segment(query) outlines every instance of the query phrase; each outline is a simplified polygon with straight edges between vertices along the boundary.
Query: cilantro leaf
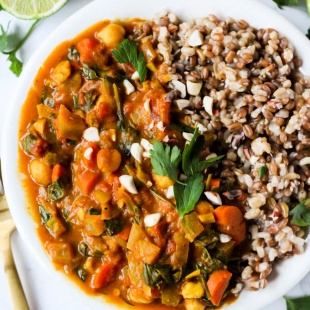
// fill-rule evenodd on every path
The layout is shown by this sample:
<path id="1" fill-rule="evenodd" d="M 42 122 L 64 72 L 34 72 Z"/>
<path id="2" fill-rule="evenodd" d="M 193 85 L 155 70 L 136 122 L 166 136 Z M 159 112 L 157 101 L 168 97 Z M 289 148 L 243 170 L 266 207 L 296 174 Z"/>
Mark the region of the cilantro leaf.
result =
<path id="1" fill-rule="evenodd" d="M 176 182 L 174 186 L 174 191 L 176 202 L 177 210 L 180 216 L 182 217 L 187 213 L 191 212 L 194 208 L 200 197 L 202 193 L 204 188 L 203 179 L 203 175 L 201 173 L 190 176 L 187 181 L 185 186 Z"/>
<path id="2" fill-rule="evenodd" d="M 168 145 L 165 146 L 160 142 L 156 140 L 153 145 L 153 150 L 150 150 L 151 161 L 153 168 L 153 172 L 158 175 L 164 176 L 168 176 L 172 181 L 178 182 L 177 177 L 177 169 L 179 164 L 181 160 L 181 155 L 180 150 L 176 145 L 172 148 Z"/>
<path id="3" fill-rule="evenodd" d="M 140 81 L 140 82 L 144 82 L 146 78 L 147 71 L 146 66 L 144 55 L 142 51 L 138 54 L 138 51 L 136 42 L 132 40 L 125 39 L 120 43 L 119 44 L 116 49 L 112 51 L 112 53 L 116 60 L 121 63 L 131 63 L 137 71 L 139 75 Z"/>
<path id="4" fill-rule="evenodd" d="M 292 216 L 292 223 L 299 226 L 310 226 L 310 198 L 309 198 L 302 201 L 293 208 L 289 213 L 290 216 Z"/>
<path id="5" fill-rule="evenodd" d="M 203 161 L 199 162 L 199 163 L 197 167 L 197 171 L 201 171 L 201 172 L 205 169 L 211 166 L 218 164 L 225 155 L 221 155 L 219 156 L 213 157 Z"/>
<path id="6" fill-rule="evenodd" d="M 295 5 L 298 4 L 299 0 L 273 0 L 273 2 L 275 2 L 278 6 L 278 7 L 282 9 L 282 5 L 283 6 Z"/>
<path id="7" fill-rule="evenodd" d="M 261 166 L 258 170 L 259 177 L 261 180 L 264 176 L 265 175 L 267 174 L 269 170 L 268 169 L 266 166 Z"/>
<path id="8" fill-rule="evenodd" d="M 295 298 L 289 298 L 285 296 L 284 296 L 286 303 L 287 306 L 287 310 L 307 310 L 309 309 L 310 301 L 310 296 L 306 296 Z"/>
<path id="9" fill-rule="evenodd" d="M 8 44 L 7 32 L 9 27 L 9 25 L 8 23 L 7 30 L 4 30 L 3 26 L 0 24 L 1 35 L 0 36 L 0 52 L 3 52 L 6 48 Z"/>
<path id="10" fill-rule="evenodd" d="M 8 60 L 12 63 L 11 64 L 9 68 L 17 77 L 19 77 L 22 71 L 23 65 L 23 63 L 16 57 L 15 52 L 14 53 L 10 53 L 8 58 L 6 59 Z"/>

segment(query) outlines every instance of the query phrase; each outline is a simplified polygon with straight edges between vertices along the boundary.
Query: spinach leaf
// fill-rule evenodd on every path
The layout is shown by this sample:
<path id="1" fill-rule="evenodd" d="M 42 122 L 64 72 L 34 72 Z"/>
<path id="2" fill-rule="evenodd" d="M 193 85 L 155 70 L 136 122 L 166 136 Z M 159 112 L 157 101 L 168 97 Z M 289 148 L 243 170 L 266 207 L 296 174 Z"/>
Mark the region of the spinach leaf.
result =
<path id="1" fill-rule="evenodd" d="M 108 220 L 104 220 L 105 227 L 108 233 L 112 236 L 118 233 L 123 229 L 124 223 L 122 220 L 115 218 L 114 219 Z"/>
<path id="2" fill-rule="evenodd" d="M 85 78 L 89 80 L 94 80 L 99 79 L 99 78 L 95 70 L 91 69 L 86 63 L 83 63 L 82 72 Z"/>
<path id="3" fill-rule="evenodd" d="M 60 179 L 54 182 L 50 185 L 48 186 L 47 190 L 48 196 L 51 201 L 56 201 L 61 199 L 64 198 L 65 194 L 65 190 L 64 185 L 61 179 L 60 177 Z"/>
<path id="4" fill-rule="evenodd" d="M 174 279 L 174 273 L 171 266 L 167 264 L 158 264 L 152 265 L 144 263 L 143 268 L 142 278 L 145 284 L 151 287 L 157 287 L 165 281 L 165 282 L 170 284 L 176 282 Z"/>
<path id="5" fill-rule="evenodd" d="M 41 216 L 41 222 L 42 224 L 46 224 L 47 221 L 51 219 L 51 215 L 48 213 L 46 211 L 43 206 L 40 205 L 39 208 L 39 212 Z"/>
<path id="6" fill-rule="evenodd" d="M 31 155 L 32 153 L 32 149 L 35 144 L 37 140 L 37 138 L 36 136 L 32 134 L 28 134 L 22 139 L 21 144 L 23 149 L 27 154 Z"/>
<path id="7" fill-rule="evenodd" d="M 76 61 L 78 62 L 80 59 L 80 53 L 78 51 L 75 47 L 72 47 L 68 49 L 68 55 L 67 55 L 69 59 L 69 60 Z"/>
<path id="8" fill-rule="evenodd" d="M 85 269 L 81 267 L 79 267 L 75 270 L 80 280 L 82 280 L 84 283 L 86 280 L 87 273 Z"/>

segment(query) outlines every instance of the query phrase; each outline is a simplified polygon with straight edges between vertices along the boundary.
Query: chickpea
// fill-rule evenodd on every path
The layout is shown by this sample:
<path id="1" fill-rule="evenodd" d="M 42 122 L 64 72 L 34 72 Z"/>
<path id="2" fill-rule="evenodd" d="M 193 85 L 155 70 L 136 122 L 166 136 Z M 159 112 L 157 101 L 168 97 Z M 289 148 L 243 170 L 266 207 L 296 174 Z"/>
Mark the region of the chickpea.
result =
<path id="1" fill-rule="evenodd" d="M 121 25 L 113 23 L 111 23 L 105 27 L 100 31 L 97 34 L 97 36 L 107 47 L 114 48 L 124 39 L 125 34 L 125 30 Z"/>
<path id="2" fill-rule="evenodd" d="M 119 151 L 115 149 L 103 148 L 98 152 L 97 157 L 97 162 L 98 168 L 102 170 L 105 173 L 111 173 L 115 171 L 119 168 L 122 159 Z"/>
<path id="3" fill-rule="evenodd" d="M 71 66 L 69 60 L 63 60 L 65 61 L 61 61 L 54 69 L 51 74 L 51 77 L 56 81 L 60 83 L 61 83 L 65 82 L 70 75 L 71 73 Z"/>
<path id="4" fill-rule="evenodd" d="M 166 176 L 162 176 L 154 174 L 153 173 L 153 178 L 157 186 L 162 189 L 168 189 L 168 187 L 173 185 L 175 183 L 171 179 Z"/>
<path id="5" fill-rule="evenodd" d="M 41 185 L 45 185 L 46 186 L 52 183 L 52 167 L 49 165 L 42 162 L 38 159 L 35 159 L 30 162 L 30 168 L 29 166 L 31 176 L 35 182 Z"/>

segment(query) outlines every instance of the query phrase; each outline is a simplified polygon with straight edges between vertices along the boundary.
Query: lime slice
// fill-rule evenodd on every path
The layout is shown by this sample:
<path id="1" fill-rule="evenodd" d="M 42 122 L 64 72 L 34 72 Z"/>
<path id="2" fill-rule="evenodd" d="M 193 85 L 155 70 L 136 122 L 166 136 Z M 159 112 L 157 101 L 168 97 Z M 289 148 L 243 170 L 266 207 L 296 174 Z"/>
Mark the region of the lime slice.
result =
<path id="1" fill-rule="evenodd" d="M 16 17 L 22 19 L 40 19 L 51 15 L 56 12 L 64 6 L 67 0 L 0 0 L 0 5 L 2 8 Z"/>

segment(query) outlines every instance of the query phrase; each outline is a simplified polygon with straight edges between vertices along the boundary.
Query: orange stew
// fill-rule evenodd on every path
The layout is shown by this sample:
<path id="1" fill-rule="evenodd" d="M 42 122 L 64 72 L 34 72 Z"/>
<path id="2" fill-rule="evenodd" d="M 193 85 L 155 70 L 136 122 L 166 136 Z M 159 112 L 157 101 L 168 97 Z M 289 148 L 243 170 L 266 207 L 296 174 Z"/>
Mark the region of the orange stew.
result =
<path id="1" fill-rule="evenodd" d="M 169 80 L 161 58 L 154 52 L 152 39 L 137 39 L 145 22 L 139 20 L 118 24 L 107 21 L 97 24 L 77 37 L 60 45 L 45 62 L 39 71 L 23 108 L 20 142 L 20 170 L 28 175 L 25 184 L 34 216 L 39 225 L 38 234 L 51 261 L 90 294 L 105 293 L 109 300 L 122 306 L 133 304 L 144 309 L 144 304 L 149 304 L 148 309 L 200 309 L 219 305 L 236 283 L 237 272 L 232 257 L 240 257 L 244 244 L 246 228 L 244 222 L 240 189 L 237 199 L 223 200 L 230 205 L 211 204 L 201 192 L 190 210 L 180 213 L 176 206 L 175 180 L 165 174 L 159 175 L 151 158 L 155 140 L 167 151 L 169 145 L 182 153 L 188 144 L 182 135 L 183 130 L 175 110 L 167 99 L 165 85 Z M 120 63 L 112 53 L 126 37 L 132 42 L 136 39 L 138 50 L 143 53 L 148 75 L 143 82 L 132 63 Z M 227 186 L 218 173 L 219 161 L 203 170 L 199 187 L 216 195 L 221 186 Z M 203 147 L 212 147 L 212 135 L 205 131 L 197 139 L 203 139 Z M 178 179 L 184 177 L 180 162 L 175 168 Z M 195 128 L 186 128 L 193 133 Z"/>

